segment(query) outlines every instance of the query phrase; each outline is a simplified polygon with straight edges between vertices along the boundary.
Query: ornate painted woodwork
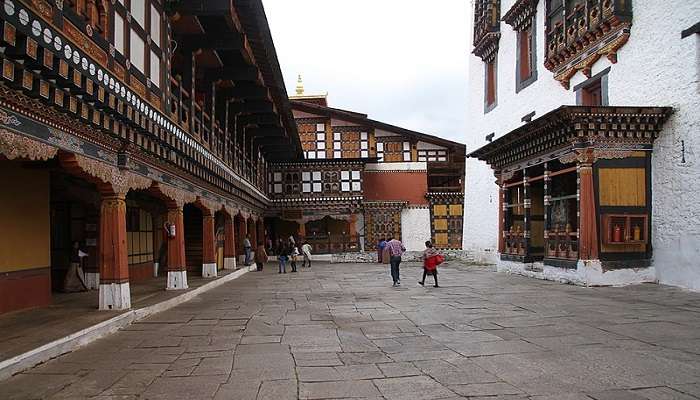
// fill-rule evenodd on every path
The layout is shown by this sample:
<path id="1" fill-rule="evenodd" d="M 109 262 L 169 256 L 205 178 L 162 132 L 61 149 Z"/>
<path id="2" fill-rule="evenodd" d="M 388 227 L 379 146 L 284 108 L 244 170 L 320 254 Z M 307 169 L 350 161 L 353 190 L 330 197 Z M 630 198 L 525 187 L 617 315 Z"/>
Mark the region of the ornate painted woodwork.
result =
<path id="1" fill-rule="evenodd" d="M 519 31 L 527 30 L 531 28 L 539 0 L 516 0 L 512 7 L 505 13 L 502 19 L 507 24 L 512 26 L 514 30 Z"/>
<path id="2" fill-rule="evenodd" d="M 632 20 L 632 0 L 546 0 L 545 67 L 554 73 L 555 78 L 568 90 L 570 79 L 580 70 L 586 77 L 591 77 L 591 66 L 601 57 L 606 57 L 613 63 L 617 63 L 617 52 L 627 41 L 630 35 Z"/>
<path id="3" fill-rule="evenodd" d="M 473 53 L 487 63 L 493 62 L 497 54 L 500 37 L 500 26 L 501 4 L 500 0 L 476 0 L 474 7 L 474 25 L 473 44 L 474 48 Z"/>
<path id="4" fill-rule="evenodd" d="M 363 203 L 365 223 L 365 248 L 369 250 L 375 249 L 380 240 L 392 237 L 401 240 L 401 210 L 407 206 L 407 202 L 399 201 L 383 201 L 371 202 L 367 201 Z"/>
<path id="5" fill-rule="evenodd" d="M 463 227 L 463 208 L 464 194 L 460 192 L 429 192 L 425 195 L 429 202 L 431 227 L 431 239 L 435 247 L 442 249 L 462 249 Z"/>
<path id="6" fill-rule="evenodd" d="M 539 260 L 558 267 L 575 267 L 578 260 L 600 260 L 605 268 L 645 267 L 650 259 L 651 193 L 650 153 L 654 141 L 672 110 L 667 107 L 644 108 L 634 107 L 584 107 L 564 106 L 513 131 L 469 155 L 488 162 L 496 173 L 501 190 L 499 226 L 501 230 L 499 248 L 502 258 L 527 262 Z M 543 223 L 542 233 L 535 227 Z"/>

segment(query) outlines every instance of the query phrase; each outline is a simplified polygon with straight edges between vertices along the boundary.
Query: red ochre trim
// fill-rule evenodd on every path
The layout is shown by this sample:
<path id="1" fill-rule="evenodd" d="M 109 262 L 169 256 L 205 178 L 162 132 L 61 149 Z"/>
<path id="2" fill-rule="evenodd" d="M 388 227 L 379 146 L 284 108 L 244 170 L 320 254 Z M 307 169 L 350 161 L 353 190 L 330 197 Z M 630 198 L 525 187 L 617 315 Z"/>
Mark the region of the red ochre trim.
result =
<path id="1" fill-rule="evenodd" d="M 427 205 L 428 201 L 425 197 L 428 189 L 427 184 L 427 172 L 403 171 L 395 172 L 367 173 L 363 174 L 363 188 L 365 200 L 370 201 L 408 201 L 410 205 Z"/>
<path id="2" fill-rule="evenodd" d="M 0 314 L 27 308 L 46 306 L 51 304 L 51 276 L 49 267 L 42 267 L 33 269 L 0 273 Z"/>

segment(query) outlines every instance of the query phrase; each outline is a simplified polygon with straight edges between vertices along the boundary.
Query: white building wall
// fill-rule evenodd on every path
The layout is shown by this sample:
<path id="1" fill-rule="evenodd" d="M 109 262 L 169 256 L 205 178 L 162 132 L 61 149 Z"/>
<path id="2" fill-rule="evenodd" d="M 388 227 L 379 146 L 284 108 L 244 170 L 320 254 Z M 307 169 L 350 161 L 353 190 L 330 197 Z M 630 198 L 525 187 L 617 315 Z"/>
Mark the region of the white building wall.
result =
<path id="1" fill-rule="evenodd" d="M 425 249 L 425 241 L 431 240 L 430 212 L 429 208 L 413 208 L 406 208 L 401 211 L 401 228 L 402 242 L 407 251 L 421 251 Z"/>
<path id="2" fill-rule="evenodd" d="M 610 105 L 651 106 L 673 106 L 675 111 L 655 143 L 652 158 L 653 201 L 652 226 L 653 263 L 659 282 L 700 290 L 700 268 L 694 260 L 700 259 L 700 196 L 695 195 L 700 192 L 700 85 L 699 81 L 700 41 L 697 34 L 681 40 L 681 31 L 700 21 L 700 2 L 680 0 L 667 1 L 649 0 L 633 0 L 633 22 L 630 39 L 618 52 L 618 63 L 612 64 L 603 57 L 592 67 L 592 75 L 612 66 L 608 76 L 608 96 Z M 468 153 L 486 145 L 485 135 L 495 133 L 494 140 L 522 125 L 521 118 L 532 111 L 536 111 L 535 119 L 562 105 L 576 105 L 576 97 L 572 88 L 587 78 L 580 71 L 571 79 L 570 91 L 565 89 L 554 78 L 553 73 L 543 67 L 545 46 L 544 23 L 545 1 L 539 1 L 536 26 L 538 80 L 518 93 L 515 93 L 516 33 L 508 24 L 501 22 L 501 36 L 497 61 L 497 106 L 490 112 L 484 115 L 484 65 L 480 58 L 469 54 L 469 101 L 468 108 L 471 124 L 466 140 Z M 497 247 L 497 200 L 494 206 L 486 200 L 498 192 L 492 170 L 479 161 L 471 160 L 467 162 L 465 205 L 465 249 L 477 252 Z M 515 0 L 502 0 L 501 15 L 511 8 Z M 681 142 L 685 147 L 684 162 Z"/>

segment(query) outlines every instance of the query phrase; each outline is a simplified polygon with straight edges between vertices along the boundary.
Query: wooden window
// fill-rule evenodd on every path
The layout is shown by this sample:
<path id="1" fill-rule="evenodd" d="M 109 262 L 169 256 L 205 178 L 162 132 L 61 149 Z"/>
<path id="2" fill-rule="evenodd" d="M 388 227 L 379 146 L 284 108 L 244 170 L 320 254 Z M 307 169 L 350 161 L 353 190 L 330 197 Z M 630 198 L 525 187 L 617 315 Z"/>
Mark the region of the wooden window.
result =
<path id="1" fill-rule="evenodd" d="M 519 50 L 518 56 L 519 60 L 519 84 L 533 76 L 532 75 L 533 64 L 532 49 L 532 28 L 518 32 Z"/>
<path id="2" fill-rule="evenodd" d="M 360 135 L 360 157 L 365 158 L 369 157 L 369 147 L 368 136 L 367 132 L 361 132 Z"/>
<path id="3" fill-rule="evenodd" d="M 485 104 L 487 108 L 495 105 L 496 99 L 496 68 L 495 61 L 493 61 L 485 64 L 486 73 L 485 74 Z"/>
<path id="4" fill-rule="evenodd" d="M 128 264 L 138 264 L 153 261 L 153 227 L 151 214 L 141 209 L 134 207 L 127 207 L 127 234 Z"/>
<path id="5" fill-rule="evenodd" d="M 154 51 L 151 50 L 150 55 L 150 72 L 149 74 L 151 82 L 157 87 L 160 87 L 160 58 L 156 55 Z"/>
<path id="6" fill-rule="evenodd" d="M 125 54 L 125 28 L 124 19 L 119 13 L 115 12 L 114 15 L 114 46 L 116 50 L 122 54 Z"/>
<path id="7" fill-rule="evenodd" d="M 146 21 L 146 0 L 140 0 L 138 1 L 131 1 L 130 4 L 132 19 L 136 21 L 141 27 L 145 29 L 146 25 L 145 21 Z"/>
<path id="8" fill-rule="evenodd" d="M 377 142 L 376 146 L 377 150 L 377 155 L 379 163 L 384 161 L 384 143 L 382 142 Z"/>
<path id="9" fill-rule="evenodd" d="M 601 206 L 636 207 L 646 207 L 646 170 L 643 168 L 599 168 L 599 202 Z"/>
<path id="10" fill-rule="evenodd" d="M 145 73 L 145 43 L 141 36 L 132 28 L 130 38 L 130 60 L 132 65 L 136 68 L 143 73 Z"/>
<path id="11" fill-rule="evenodd" d="M 402 143 L 403 161 L 411 161 L 411 149 L 410 142 L 403 141 L 405 142 Z"/>
<path id="12" fill-rule="evenodd" d="M 357 192 L 361 191 L 361 184 L 360 171 L 355 170 L 353 171 L 341 171 L 341 191 L 346 192 Z"/>
<path id="13" fill-rule="evenodd" d="M 442 162 L 447 162 L 447 150 L 418 150 L 418 161 Z"/>
<path id="14" fill-rule="evenodd" d="M 316 193 L 321 192 L 322 190 L 322 175 L 320 171 L 314 171 L 311 176 L 312 180 L 312 191 Z"/>
<path id="15" fill-rule="evenodd" d="M 151 38 L 153 42 L 156 46 L 161 47 L 161 19 L 160 14 L 156 8 L 151 4 L 150 13 L 150 32 Z"/>
<path id="16" fill-rule="evenodd" d="M 590 85 L 581 89 L 581 99 L 582 105 L 587 106 L 602 106 L 602 87 L 601 82 L 602 81 L 598 80 Z"/>

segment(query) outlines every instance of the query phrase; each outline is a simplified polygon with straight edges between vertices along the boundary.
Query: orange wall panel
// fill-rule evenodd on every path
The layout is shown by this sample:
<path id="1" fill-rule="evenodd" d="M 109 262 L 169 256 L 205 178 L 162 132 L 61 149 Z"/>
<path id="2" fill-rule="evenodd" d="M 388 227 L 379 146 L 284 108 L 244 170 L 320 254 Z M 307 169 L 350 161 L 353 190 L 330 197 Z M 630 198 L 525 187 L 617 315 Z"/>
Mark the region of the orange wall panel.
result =
<path id="1" fill-rule="evenodd" d="M 4 183 L 0 194 L 0 226 L 2 230 L 0 234 L 0 273 L 29 269 L 44 268 L 50 266 L 49 173 L 48 169 L 28 169 L 22 168 L 20 162 L 8 161 L 0 161 L 0 182 Z"/>
<path id="2" fill-rule="evenodd" d="M 424 205 L 429 203 L 425 197 L 428 189 L 427 184 L 427 172 L 405 172 L 365 172 L 363 176 L 363 186 L 365 199 L 369 201 L 407 201 L 411 204 L 418 205 Z"/>

